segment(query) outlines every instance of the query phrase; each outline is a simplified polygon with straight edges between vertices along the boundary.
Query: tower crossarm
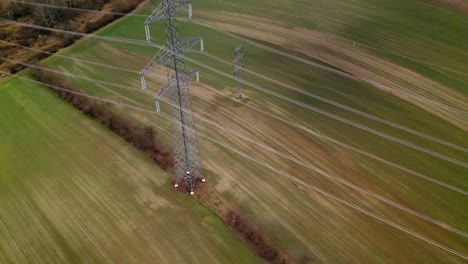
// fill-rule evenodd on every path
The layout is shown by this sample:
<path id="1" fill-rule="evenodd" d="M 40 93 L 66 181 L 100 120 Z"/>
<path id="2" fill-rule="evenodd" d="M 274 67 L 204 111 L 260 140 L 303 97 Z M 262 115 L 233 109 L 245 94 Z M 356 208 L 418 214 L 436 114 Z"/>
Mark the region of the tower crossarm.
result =
<path id="1" fill-rule="evenodd" d="M 153 58 L 148 64 L 145 68 L 140 74 L 140 76 L 144 76 L 159 66 L 163 66 L 169 64 L 172 58 L 171 53 L 171 51 L 166 49 L 161 49 Z"/>
<path id="2" fill-rule="evenodd" d="M 152 13 L 146 20 L 143 25 L 149 25 L 165 18 L 165 11 L 166 13 L 168 8 L 167 3 L 163 1 Z M 172 2 L 174 2 L 174 6 L 176 10 L 176 11 L 191 5 L 191 1 L 181 0 L 178 1 L 176 0 Z"/>
<path id="3" fill-rule="evenodd" d="M 184 52 L 191 49 L 193 47 L 197 44 L 200 43 L 200 51 L 203 51 L 204 49 L 204 41 L 203 37 L 193 37 L 189 38 L 184 38 L 180 39 L 179 48 Z"/>
<path id="4" fill-rule="evenodd" d="M 167 83 L 163 83 L 163 84 L 155 97 L 156 110 L 159 114 L 160 110 L 160 102 L 163 97 L 171 97 L 174 92 L 176 92 L 177 87 L 177 83 L 175 82 L 165 82 Z"/>
<path id="5" fill-rule="evenodd" d="M 179 9 L 183 8 L 192 4 L 192 1 L 182 0 L 176 0 L 172 1 L 174 2 L 177 9 Z"/>
<path id="6" fill-rule="evenodd" d="M 161 86 L 159 91 L 156 96 L 157 99 L 160 99 L 166 96 L 168 97 L 172 95 L 176 88 L 176 84 L 175 82 L 171 82 L 171 83 L 166 82 Z"/>
<path id="7" fill-rule="evenodd" d="M 183 64 L 179 63 L 178 68 L 179 66 L 180 75 L 180 79 L 186 81 L 190 82 L 194 76 L 195 78 L 196 76 L 196 82 L 199 82 L 200 77 L 200 73 L 198 69 L 194 69 Z"/>
<path id="8" fill-rule="evenodd" d="M 186 73 L 189 79 L 192 79 L 195 75 L 196 79 L 196 82 L 199 82 L 200 80 L 200 73 L 198 69 L 193 69 L 191 70 Z"/>
<path id="9" fill-rule="evenodd" d="M 165 18 L 164 14 L 167 10 L 168 7 L 166 3 L 164 2 L 162 2 L 152 13 L 146 20 L 144 23 L 145 27 L 146 26 L 152 23 L 156 22 Z"/>
<path id="10" fill-rule="evenodd" d="M 180 39 L 178 43 L 178 47 L 175 49 L 177 54 L 171 54 L 174 52 L 167 47 L 163 47 L 152 59 L 141 73 L 140 76 L 144 76 L 151 71 L 155 69 L 159 66 L 170 65 L 171 61 L 174 57 L 170 55 L 174 55 L 178 58 L 186 51 L 190 49 L 198 43 L 201 43 L 201 50 L 203 50 L 203 37 L 195 37 L 191 38 Z"/>

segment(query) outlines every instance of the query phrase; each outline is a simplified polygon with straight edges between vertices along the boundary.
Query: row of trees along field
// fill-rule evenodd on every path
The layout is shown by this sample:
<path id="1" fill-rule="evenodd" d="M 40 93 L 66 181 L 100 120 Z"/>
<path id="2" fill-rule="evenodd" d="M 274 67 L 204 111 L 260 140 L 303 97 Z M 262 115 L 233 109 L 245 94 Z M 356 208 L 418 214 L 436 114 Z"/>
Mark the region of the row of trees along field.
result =
<path id="1" fill-rule="evenodd" d="M 114 20 L 120 17 L 106 13 L 90 12 L 84 12 L 80 11 L 12 2 L 8 0 L 0 0 L 0 17 L 7 19 L 25 23 L 85 33 L 92 32 Z M 73 43 L 79 37 L 64 34 L 24 27 L 13 24 L 0 22 L 0 39 L 19 44 L 25 46 L 50 52 L 55 52 L 60 49 Z M 134 9 L 142 0 L 22 0 L 30 3 L 75 8 L 99 10 L 126 13 Z M 46 55 L 6 44 L 0 42 L 0 56 L 31 62 L 37 61 L 45 57 Z M 6 62 L 0 60 L 0 70 L 5 70 L 14 73 L 24 68 L 24 66 Z"/>
<path id="2" fill-rule="evenodd" d="M 8 0 L 0 0 L 0 10 L 2 10 L 2 16 L 11 19 L 18 19 L 24 17 L 29 17 L 47 26 L 53 25 L 57 23 L 64 23 L 68 22 L 72 18 L 79 14 L 69 10 L 53 8 L 53 7 L 45 7 L 36 6 L 15 2 L 11 2 Z M 97 9 L 101 9 L 107 1 L 101 0 L 96 1 L 88 0 L 31 0 L 26 2 L 36 3 L 50 5 L 54 5 L 75 8 Z M 125 0 L 121 0 L 120 2 L 125 2 Z"/>

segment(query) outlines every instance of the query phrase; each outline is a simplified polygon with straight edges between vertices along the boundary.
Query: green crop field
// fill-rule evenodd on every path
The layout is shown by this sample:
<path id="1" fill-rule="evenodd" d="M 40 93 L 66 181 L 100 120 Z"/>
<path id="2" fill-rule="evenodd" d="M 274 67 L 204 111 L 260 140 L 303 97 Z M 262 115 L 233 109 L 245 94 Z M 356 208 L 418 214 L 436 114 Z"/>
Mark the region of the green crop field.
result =
<path id="1" fill-rule="evenodd" d="M 148 159 L 105 128 L 84 116 L 43 87 L 17 79 L 4 82 L 0 89 L 0 103 L 2 111 L 0 115 L 0 263 L 192 263 L 196 262 L 213 263 L 231 262 L 246 263 L 259 261 L 241 241 L 228 229 L 218 217 L 193 200 L 169 189 L 168 177 Z"/>
<path id="2" fill-rule="evenodd" d="M 466 15 L 418 0 L 283 0 L 265 1 L 243 0 L 196 0 L 194 4 L 194 21 L 182 20 L 179 24 L 181 37 L 204 36 L 206 54 L 191 52 L 187 56 L 231 75 L 234 67 L 206 55 L 213 55 L 230 62 L 234 59 L 234 50 L 238 40 L 218 32 L 223 30 L 287 53 L 368 81 L 364 83 L 286 57 L 245 42 L 246 68 L 300 89 L 463 147 L 468 147 L 468 118 L 465 114 L 441 108 L 438 103 L 466 111 L 468 107 L 468 40 Z M 235 81 L 192 63 L 186 63 L 201 70 L 201 83 L 191 83 L 194 109 L 197 114 L 298 160 L 457 229 L 468 233 L 468 202 L 466 194 L 452 190 L 317 136 L 320 133 L 436 180 L 464 190 L 468 189 L 467 168 L 425 153 L 256 90 L 244 85 L 247 107 L 233 100 Z M 214 143 L 200 135 L 201 154 L 209 185 L 220 197 L 239 208 L 294 263 L 463 263 L 464 259 L 425 241 L 346 206 Z M 222 141 L 276 168 L 456 251 L 468 256 L 468 238 L 369 196 L 278 155 L 198 119 L 197 124 L 199 132 Z M 243 73 L 246 80 L 293 99 L 463 162 L 468 162 L 468 152 L 449 147 L 320 101 L 248 73 Z M 86 38 L 59 52 L 63 55 L 141 71 L 156 52 L 156 48 Z M 139 89 L 140 75 L 51 56 L 43 62 L 47 67 Z M 150 109 L 154 109 L 154 101 L 150 96 L 90 81 L 68 78 L 88 94 Z M 98 35 L 144 40 L 143 17 L 126 17 L 100 30 Z M 156 115 L 116 107 L 116 110 L 144 125 L 156 125 L 162 139 L 170 142 L 170 122 Z M 163 191 L 168 202 L 194 209 L 197 205 L 193 200 L 175 194 L 167 185 L 161 184 L 158 189 Z M 163 81 L 165 70 L 159 69 L 148 78 L 150 92 L 155 94 Z M 161 44 L 164 37 L 162 22 L 152 25 L 152 40 Z M 298 128 L 249 108 L 255 107 L 303 127 Z M 150 14 L 159 1 L 151 1 L 139 10 L 138 14 Z M 147 164 L 142 156 L 130 155 L 134 164 Z M 74 149 L 74 162 L 89 157 Z M 105 141 L 99 147 L 112 149 L 118 144 Z M 214 212 L 219 209 L 207 199 L 202 199 Z M 101 170 L 104 165 L 82 166 Z M 169 106 L 163 103 L 162 112 L 169 113 Z M 115 167 L 123 171 L 129 161 Z M 57 118 L 63 116 L 43 110 Z M 213 224 L 218 229 L 226 232 L 222 226 Z M 195 216 L 192 223 L 201 223 Z M 239 255 L 248 259 L 248 252 Z M 203 256 L 205 251 L 199 251 L 197 256 Z M 390 93 L 381 86 L 392 88 Z M 118 188 L 125 190 L 125 183 Z M 368 82 L 382 84 L 374 86 Z"/>

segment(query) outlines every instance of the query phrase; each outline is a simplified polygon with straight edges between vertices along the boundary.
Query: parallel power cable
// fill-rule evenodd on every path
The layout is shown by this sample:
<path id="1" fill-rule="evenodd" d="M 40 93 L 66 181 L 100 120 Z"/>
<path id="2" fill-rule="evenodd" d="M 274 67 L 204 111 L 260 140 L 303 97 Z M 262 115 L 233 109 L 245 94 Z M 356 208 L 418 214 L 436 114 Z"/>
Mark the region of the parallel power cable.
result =
<path id="1" fill-rule="evenodd" d="M 406 212 L 427 221 L 437 225 L 443 228 L 458 234 L 464 237 L 468 237 L 468 234 L 443 222 L 437 220 L 419 212 L 404 206 L 396 202 L 379 195 L 334 175 L 324 171 L 315 166 L 300 160 L 290 155 L 286 154 L 260 142 L 239 133 L 233 130 L 225 128 L 220 124 L 196 114 L 180 108 L 179 106 L 172 104 L 169 101 L 161 100 L 169 105 L 185 112 L 190 113 L 197 118 L 211 125 L 245 140 L 274 154 L 289 160 L 303 167 L 311 170 L 327 178 L 340 183 L 360 193 L 374 198 L 382 202 Z"/>
<path id="2" fill-rule="evenodd" d="M 316 94 L 311 93 L 304 90 L 282 82 L 269 77 L 254 71 L 247 68 L 243 68 L 243 71 L 251 74 L 262 79 L 273 83 L 288 89 L 329 104 L 342 109 L 373 120 L 415 135 L 435 142 L 444 145 L 464 152 L 468 152 L 467 148 L 460 146 L 415 130 L 393 122 L 370 114 L 323 97 Z M 228 65 L 232 65 L 232 63 L 222 59 L 216 56 L 204 52 L 204 55 L 214 59 Z"/>
<path id="3" fill-rule="evenodd" d="M 447 224 L 430 217 L 400 204 L 347 181 L 341 178 L 326 172 L 310 164 L 304 162 L 292 156 L 279 151 L 269 146 L 250 138 L 230 129 L 224 127 L 220 124 L 187 110 L 164 100 L 161 100 L 171 106 L 190 114 L 202 121 L 245 140 L 275 154 L 291 161 L 306 168 L 310 169 L 327 178 L 338 182 L 348 187 L 361 193 L 362 194 L 370 196 L 382 202 L 397 208 L 436 225 L 465 237 L 468 237 L 468 234 Z M 60 74 L 60 73 L 67 74 L 67 73 L 50 69 L 50 68 L 33 65 L 28 65 L 31 67 Z M 83 79 L 93 82 L 100 81 L 88 78 Z M 126 89 L 136 91 L 136 89 L 130 88 Z M 153 97 L 150 93 L 144 92 L 146 94 Z M 116 84 L 116 87 L 121 88 L 121 86 Z"/>
<path id="4" fill-rule="evenodd" d="M 393 167 L 409 173 L 442 186 L 453 190 L 468 196 L 468 192 L 453 186 L 437 180 L 425 175 L 411 170 L 407 168 L 384 159 L 370 153 L 344 143 L 322 134 L 316 132 L 309 129 L 305 127 L 292 122 L 286 119 L 279 117 L 261 109 L 252 106 L 241 101 L 235 100 L 228 96 L 224 96 L 246 107 L 254 110 L 273 118 L 285 123 L 289 125 L 300 129 L 308 133 L 336 144 L 340 146 L 376 160 Z M 84 79 L 80 76 L 74 75 L 70 75 L 69 73 L 58 71 L 48 68 L 42 67 L 36 66 L 38 65 L 27 64 L 28 66 L 41 69 L 47 71 L 51 71 L 60 74 L 74 77 Z M 83 78 L 91 81 L 96 83 L 100 83 L 102 81 L 100 80 L 85 78 Z M 129 90 L 141 92 L 141 89 L 136 89 L 132 88 L 127 90 Z M 72 60 L 74 60 L 74 58 L 62 55 L 62 57 Z M 85 63 L 90 62 L 91 64 L 95 63 L 85 60 L 79 60 Z M 106 82 L 109 86 L 114 86 L 113 83 Z M 122 88 L 122 86 L 116 84 L 116 88 Z M 101 66 L 104 66 L 108 64 L 98 64 Z"/>
<path id="5" fill-rule="evenodd" d="M 85 63 L 96 66 L 103 67 L 116 70 L 124 71 L 126 72 L 139 74 L 140 72 L 138 71 L 125 68 L 96 62 L 77 58 L 71 58 L 71 57 L 60 54 L 57 52 L 50 52 L 42 50 L 29 47 L 15 43 L 6 41 L 4 40 L 0 40 L 0 43 L 3 43 L 8 45 L 17 47 L 36 52 L 41 53 L 47 54 L 51 56 L 55 56 L 61 58 L 67 59 L 71 59 L 74 61 L 78 62 Z"/>
<path id="6" fill-rule="evenodd" d="M 65 10 L 69 10 L 77 12 L 89 12 L 109 14 L 113 15 L 122 16 L 131 16 L 144 18 L 146 19 L 150 14 L 146 15 L 131 13 L 125 13 L 115 12 L 100 10 L 88 9 L 69 7 L 37 3 L 29 2 L 14 0 L 6 0 L 10 2 L 42 7 L 62 9 Z M 384 49 L 365 44 L 350 40 L 346 38 L 335 35 L 331 35 L 334 37 L 341 40 L 351 43 L 356 46 L 361 46 L 389 54 L 406 59 L 419 63 L 449 71 L 459 74 L 464 75 L 468 75 L 468 73 L 461 72 L 447 67 L 423 61 L 391 51 Z M 311 30 L 303 26 L 286 21 L 275 18 L 259 12 L 255 12 L 256 13 L 266 17 L 274 18 L 275 20 L 299 27 L 304 29 Z M 226 4 L 224 1 L 218 0 L 222 2 Z M 330 33 L 323 32 L 322 33 L 328 34 Z M 255 11 L 249 10 L 253 12 Z"/>
<path id="7" fill-rule="evenodd" d="M 376 155 L 363 150 L 344 143 L 326 135 L 319 133 L 308 128 L 304 126 L 291 121 L 285 118 L 280 117 L 273 114 L 269 112 L 241 101 L 236 100 L 231 97 L 228 97 L 232 100 L 250 109 L 254 110 L 267 116 L 280 121 L 291 126 L 299 129 L 317 137 L 330 142 L 339 146 L 380 162 L 389 166 L 400 170 L 406 172 L 415 176 L 431 182 L 443 187 L 447 188 L 465 195 L 468 195 L 467 191 L 446 183 L 410 169 L 403 166 L 387 160 Z"/>
<path id="8" fill-rule="evenodd" d="M 397 164 L 384 159 L 380 157 L 352 146 L 346 144 L 335 139 L 325 135 L 317 132 L 298 124 L 285 119 L 253 106 L 241 101 L 236 100 L 229 96 L 223 95 L 225 97 L 229 99 L 248 108 L 280 121 L 291 126 L 302 130 L 312 135 L 323 139 L 342 147 L 360 154 L 383 163 L 387 165 L 409 173 L 426 180 L 460 193 L 468 196 L 468 192 L 430 177 L 421 173 L 412 170 Z M 46 52 L 48 54 L 60 57 L 66 59 L 83 63 L 87 63 L 91 65 L 96 65 L 102 67 L 107 67 L 118 70 L 136 73 L 140 72 L 124 68 L 114 66 L 76 58 L 55 53 Z M 44 52 L 38 49 L 34 49 L 23 46 L 17 44 L 11 43 L 16 46 L 27 48 L 33 51 L 40 52 Z M 5 41 L 0 40 L 0 42 L 9 43 Z M 48 69 L 43 68 L 44 71 Z M 136 90 L 135 88 L 130 90 Z M 142 91 L 139 88 L 138 91 Z"/>
<path id="9" fill-rule="evenodd" d="M 244 71 L 249 73 L 255 76 L 271 82 L 291 90 L 329 104 L 342 109 L 390 126 L 412 134 L 432 141 L 441 144 L 464 152 L 468 152 L 468 149 L 463 147 L 446 141 L 426 134 L 409 128 L 390 121 L 364 112 L 337 102 L 312 93 L 310 93 L 301 89 L 285 83 L 281 82 L 258 73 L 249 69 L 245 68 Z M 1 43 L 9 44 L 10 45 L 19 47 L 38 52 L 42 52 L 50 55 L 54 53 L 40 51 L 42 50 L 31 48 L 14 43 L 0 40 Z M 233 64 L 216 56 L 209 54 L 206 51 L 201 54 L 226 64 L 230 65 Z M 93 65 L 107 67 L 130 72 L 135 73 L 139 73 L 138 71 L 128 70 L 129 69 L 108 65 L 104 66 L 96 63 Z M 55 54 L 59 57 L 63 58 L 67 56 L 64 56 L 59 54 Z"/>
<path id="10" fill-rule="evenodd" d="M 459 109 L 431 100 L 409 93 L 403 91 L 399 91 L 390 87 L 378 83 L 364 78 L 358 77 L 336 69 L 331 68 L 315 62 L 287 53 L 259 43 L 232 33 L 226 32 L 211 26 L 205 23 L 199 22 L 195 19 L 193 19 L 193 22 L 200 25 L 211 29 L 219 33 L 224 34 L 238 40 L 251 45 L 271 52 L 282 56 L 291 59 L 298 61 L 311 66 L 317 68 L 357 81 L 368 84 L 375 87 L 379 88 L 387 92 L 398 94 L 402 94 L 409 97 L 413 98 L 416 100 L 437 106 L 443 109 L 465 115 L 468 115 L 468 111 Z"/>
<path id="11" fill-rule="evenodd" d="M 144 46 L 150 47 L 165 48 L 163 46 L 145 41 L 125 38 L 121 38 L 91 34 L 77 32 L 51 28 L 11 20 L 0 18 L 0 22 L 15 24 L 19 26 L 32 28 L 40 30 L 45 30 L 60 33 L 93 38 L 101 40 L 108 40 L 114 42 Z M 463 110 L 459 109 L 425 98 L 401 91 L 396 90 L 386 86 L 375 83 L 369 83 L 376 87 L 380 87 L 381 89 L 390 93 L 400 94 L 404 94 L 409 97 L 413 98 L 418 101 L 427 103 L 432 105 L 446 110 L 464 115 L 468 115 L 468 111 Z M 313 66 L 329 68 L 322 65 L 312 62 L 306 60 L 290 54 L 280 51 L 271 48 L 261 44 L 257 43 L 257 46 L 273 52 L 276 51 L 280 53 L 284 56 L 291 56 L 303 61 L 305 64 L 309 63 Z M 211 28 L 212 29 L 215 31 L 223 32 L 229 36 L 236 37 L 241 40 L 243 38 L 230 33 L 215 29 Z M 334 71 L 338 74 L 343 72 L 333 69 L 329 69 Z M 350 74 L 350 78 L 358 78 L 351 75 Z M 206 25 L 201 25 L 203 26 L 210 27 Z M 180 57 L 185 58 L 183 55 Z M 251 41 L 249 40 L 244 42 Z M 242 82 L 244 81 L 240 80 Z"/>
<path id="12" fill-rule="evenodd" d="M 468 76 L 468 73 L 456 70 L 443 66 L 413 58 L 402 54 L 385 49 L 376 47 L 366 44 L 365 44 L 336 35 L 323 31 L 317 31 L 326 34 L 338 39 L 342 40 L 351 44 L 354 46 L 360 46 L 379 51 L 389 54 L 415 62 L 429 66 L 438 68 L 444 70 L 450 71 L 455 73 Z M 261 12 L 254 11 L 250 9 L 241 7 L 233 4 L 233 6 L 262 16 L 271 18 L 277 21 L 284 23 L 307 30 L 313 30 L 309 28 L 289 21 L 279 19 L 273 16 L 265 14 Z M 222 0 L 216 0 L 222 2 L 225 6 L 230 4 Z M 460 52 L 465 55 L 468 53 Z"/>
<path id="13" fill-rule="evenodd" d="M 162 46 L 157 44 L 147 42 L 147 41 L 131 39 L 97 35 L 94 34 L 84 33 L 59 29 L 31 24 L 16 21 L 2 18 L 0 18 L 0 22 L 17 25 L 23 27 L 33 28 L 38 30 L 42 30 L 71 35 L 75 35 L 75 36 L 95 38 L 95 39 L 112 41 L 112 42 L 128 44 L 143 46 L 149 47 L 153 47 L 162 48 Z"/>
<path id="14" fill-rule="evenodd" d="M 32 68 L 40 69 L 46 71 L 66 76 L 70 77 L 84 80 L 92 82 L 111 86 L 116 87 L 122 89 L 138 92 L 142 92 L 142 90 L 140 89 L 128 87 L 128 86 L 115 83 L 96 79 L 91 78 L 80 75 L 72 74 L 68 72 L 61 71 L 45 67 L 41 67 L 37 65 L 7 58 L 0 56 L 0 60 L 11 62 L 17 64 L 18 64 Z"/>
<path id="15" fill-rule="evenodd" d="M 326 116 L 339 121 L 382 137 L 428 154 L 435 157 L 445 160 L 463 167 L 468 168 L 468 164 L 464 162 L 439 153 L 398 138 L 365 126 L 341 117 L 311 106 L 278 93 L 274 92 L 255 84 L 242 80 L 241 82 L 253 88 L 269 94 L 281 99 Z M 162 47 L 159 45 L 153 44 L 143 41 L 138 41 L 130 39 L 123 39 L 112 37 L 107 37 L 90 34 L 80 33 L 71 31 L 73 33 L 82 36 L 88 36 L 103 40 L 106 40 L 125 43 L 132 43 L 137 45 L 152 46 L 157 46 Z M 231 79 L 235 80 L 235 77 L 232 76 L 212 67 L 182 55 L 180 57 L 197 65 Z M 6 22 L 40 29 L 56 31 L 64 33 L 70 32 L 70 31 L 60 30 L 23 23 L 4 19 L 0 19 L 0 21 L 6 21 Z"/>
<path id="16" fill-rule="evenodd" d="M 463 167 L 468 168 L 468 164 L 462 161 L 447 156 L 431 150 L 387 134 L 363 125 L 350 120 L 328 112 L 309 105 L 288 97 L 247 81 L 243 80 L 242 83 L 247 85 L 255 89 L 302 107 L 312 111 L 339 121 L 360 129 L 364 130 L 375 135 L 385 138 L 391 141 L 396 142 L 411 148 L 425 153 L 438 158 L 445 160 Z M 187 57 L 184 57 L 185 60 L 193 63 L 211 71 L 219 74 L 225 77 L 235 80 L 235 77 L 225 73 L 215 68 L 202 63 Z"/>
<path id="17" fill-rule="evenodd" d="M 426 242 L 466 260 L 468 260 L 468 256 L 444 245 L 428 238 L 416 232 L 395 223 L 368 210 L 358 206 L 323 190 L 315 186 L 297 178 L 266 163 L 244 153 L 223 142 L 196 131 L 188 127 L 181 123 L 177 124 L 185 127 L 185 128 L 190 130 L 204 138 L 217 144 L 241 156 L 265 167 L 291 180 L 307 187 L 319 193 L 340 203 L 367 215 L 373 218 L 389 225 Z M 73 93 L 79 95 L 100 101 L 131 109 L 138 111 L 150 113 L 158 115 L 170 121 L 173 121 L 169 116 L 157 113 L 152 110 L 147 109 L 124 104 L 113 101 L 100 98 L 81 93 L 77 93 L 60 87 L 32 80 L 24 77 L 16 76 L 18 78 L 55 89 Z M 12 74 L 2 71 L 1 72 L 5 74 L 12 75 Z"/>
<path id="18" fill-rule="evenodd" d="M 468 116 L 468 111 L 463 110 L 440 103 L 426 98 L 402 91 L 397 90 L 381 84 L 372 81 L 368 81 L 341 71 L 327 67 L 322 65 L 272 48 L 228 32 L 223 31 L 202 23 L 198 23 L 198 24 L 209 28 L 215 31 L 248 43 L 266 50 L 310 65 L 317 68 L 335 73 L 354 80 L 366 83 L 390 93 L 397 94 L 403 94 L 416 100 L 422 102 L 453 112 Z M 151 46 L 159 48 L 165 48 L 160 45 L 139 40 L 123 38 L 107 37 L 96 35 L 64 30 L 49 28 L 0 18 L 0 21 L 7 23 L 20 25 L 20 26 L 33 28 L 41 30 L 48 30 L 50 31 L 79 36 L 87 36 L 93 38 L 104 40 L 107 39 L 111 41 L 144 46 Z"/>
<path id="19" fill-rule="evenodd" d="M 285 172 L 278 169 L 267 163 L 258 160 L 253 157 L 246 154 L 230 146 L 225 143 L 212 138 L 203 134 L 199 134 L 199 135 L 224 147 L 238 154 L 243 157 L 263 166 L 271 170 L 276 172 L 281 175 L 288 178 L 293 181 L 303 185 L 320 193 L 336 201 L 361 212 L 373 218 L 383 222 L 406 233 L 418 238 L 424 241 L 462 258 L 468 261 L 468 256 L 461 253 L 446 246 L 434 241 L 415 232 L 407 228 L 401 226 L 385 218 L 375 214 L 370 211 L 349 202 L 323 190 L 313 185 L 299 179 Z"/>
<path id="20" fill-rule="evenodd" d="M 468 164 L 466 163 L 439 153 L 401 139 L 392 136 L 341 117 L 311 106 L 278 93 L 272 91 L 244 80 L 241 81 L 241 82 L 255 89 L 271 95 L 315 112 L 339 121 L 382 137 L 420 151 L 466 168 L 468 168 Z M 123 39 L 112 37 L 97 36 L 97 35 L 81 33 L 71 31 L 73 33 L 84 36 L 96 37 L 99 39 L 127 43 L 135 43 L 136 45 L 153 46 L 160 46 L 161 45 L 151 44 L 145 41 L 139 41 L 128 39 Z M 195 64 L 233 80 L 237 80 L 233 76 L 200 62 L 187 57 L 188 56 L 181 55 L 180 57 Z M 31 26 L 35 28 L 40 28 L 46 30 L 56 30 L 50 28 L 37 26 L 29 24 L 8 20 L 7 23 L 11 22 L 26 26 Z M 66 33 L 70 31 L 59 30 L 57 31 Z M 4 21 L 6 19 L 0 19 L 0 21 Z"/>

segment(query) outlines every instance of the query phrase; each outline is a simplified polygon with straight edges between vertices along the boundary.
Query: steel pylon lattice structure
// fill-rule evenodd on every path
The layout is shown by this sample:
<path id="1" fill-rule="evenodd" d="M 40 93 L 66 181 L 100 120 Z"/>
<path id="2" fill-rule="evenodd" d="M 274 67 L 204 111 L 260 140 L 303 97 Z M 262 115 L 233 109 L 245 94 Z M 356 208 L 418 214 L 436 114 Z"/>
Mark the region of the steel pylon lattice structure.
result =
<path id="1" fill-rule="evenodd" d="M 235 53 L 235 59 L 233 63 L 234 65 L 234 75 L 236 76 L 237 80 L 237 87 L 235 97 L 238 99 L 242 99 L 242 87 L 241 74 L 242 70 L 244 67 L 244 62 L 245 54 L 243 45 L 240 43 L 236 46 Z"/>
<path id="2" fill-rule="evenodd" d="M 147 19 L 144 24 L 147 41 L 151 43 L 150 24 L 154 23 L 160 20 L 164 20 L 164 28 L 165 42 L 163 46 L 140 74 L 143 90 L 147 89 L 145 76 L 160 66 L 166 66 L 168 70 L 167 75 L 167 82 L 163 84 L 155 97 L 156 111 L 160 113 L 160 101 L 164 97 L 169 98 L 171 106 L 172 140 L 175 162 L 174 175 L 175 173 L 175 187 L 178 187 L 181 182 L 184 182 L 193 196 L 197 180 L 205 181 L 203 174 L 195 123 L 192 107 L 190 89 L 190 81 L 195 75 L 198 82 L 199 80 L 199 72 L 186 66 L 180 57 L 188 50 L 200 42 L 201 52 L 204 49 L 202 37 L 184 38 L 186 39 L 179 38 L 176 16 L 178 10 L 187 7 L 189 11 L 189 16 L 191 19 L 192 11 L 191 1 L 179 0 L 164 0 Z"/>

